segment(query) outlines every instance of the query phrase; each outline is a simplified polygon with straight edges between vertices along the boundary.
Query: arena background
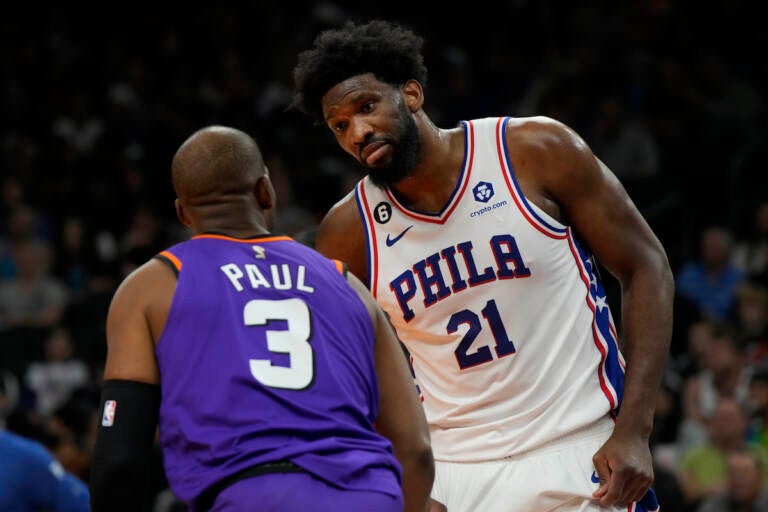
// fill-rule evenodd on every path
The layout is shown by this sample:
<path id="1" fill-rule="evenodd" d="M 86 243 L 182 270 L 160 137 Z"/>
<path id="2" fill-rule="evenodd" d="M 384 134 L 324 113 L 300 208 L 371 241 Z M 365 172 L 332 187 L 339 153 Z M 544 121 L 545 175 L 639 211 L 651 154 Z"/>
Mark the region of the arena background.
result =
<path id="1" fill-rule="evenodd" d="M 443 128 L 474 117 L 549 115 L 575 128 L 619 177 L 666 248 L 675 272 L 698 259 L 701 236 L 708 227 L 721 226 L 733 236 L 729 251 L 768 241 L 768 228 L 758 234 L 754 221 L 760 205 L 768 202 L 768 124 L 766 114 L 768 83 L 768 39 L 762 2 L 738 0 L 704 6 L 699 2 L 662 0 L 555 2 L 516 0 L 452 5 L 441 2 L 270 1 L 192 4 L 5 4 L 0 20 L 0 326 L 0 362 L 7 401 L 0 408 L 7 428 L 44 441 L 70 469 L 86 480 L 104 351 L 104 317 L 115 286 L 127 273 L 160 250 L 187 235 L 175 220 L 168 165 L 177 147 L 192 131 L 209 124 L 231 124 L 258 139 L 279 190 L 280 230 L 310 244 L 319 218 L 359 179 L 356 169 L 335 145 L 329 131 L 287 108 L 296 56 L 322 28 L 379 17 L 408 24 L 425 37 L 425 61 L 429 69 L 425 110 Z M 658 423 L 668 430 L 663 441 L 673 445 L 683 417 L 679 404 L 684 383 L 696 371 L 679 369 L 689 357 L 687 328 L 707 314 L 682 295 L 677 301 L 675 331 L 665 391 L 676 409 Z M 159 465 L 154 477 L 155 510 L 179 508 L 167 494 Z M 764 295 L 768 281 L 768 262 L 761 271 L 745 271 L 745 280 Z M 18 306 L 24 282 L 38 285 L 46 291 Z M 617 286 L 605 272 L 614 313 L 620 322 Z M 735 310 L 721 320 L 738 329 L 740 320 Z M 745 358 L 744 367 L 764 362 Z M 757 342 L 768 342 L 765 329 Z"/>

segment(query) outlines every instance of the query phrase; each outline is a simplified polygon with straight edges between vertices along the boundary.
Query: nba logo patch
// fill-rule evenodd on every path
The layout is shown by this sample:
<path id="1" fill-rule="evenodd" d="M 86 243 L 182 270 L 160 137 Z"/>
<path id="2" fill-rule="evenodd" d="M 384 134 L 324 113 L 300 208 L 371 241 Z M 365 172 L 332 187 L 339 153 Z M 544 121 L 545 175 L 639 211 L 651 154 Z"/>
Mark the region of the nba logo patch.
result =
<path id="1" fill-rule="evenodd" d="M 102 426 L 109 427 L 113 425 L 114 421 L 116 406 L 116 400 L 108 400 L 105 402 L 104 409 L 102 419 Z"/>

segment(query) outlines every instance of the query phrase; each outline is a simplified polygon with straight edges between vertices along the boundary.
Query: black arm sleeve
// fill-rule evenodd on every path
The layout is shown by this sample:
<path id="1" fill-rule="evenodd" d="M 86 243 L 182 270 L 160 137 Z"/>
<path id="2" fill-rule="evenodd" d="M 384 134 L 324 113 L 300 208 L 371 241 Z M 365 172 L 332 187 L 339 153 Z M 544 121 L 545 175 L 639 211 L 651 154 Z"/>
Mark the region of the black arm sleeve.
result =
<path id="1" fill-rule="evenodd" d="M 92 512 L 108 511 L 113 512 L 151 510 L 148 506 L 148 469 L 158 421 L 160 398 L 160 386 L 135 381 L 121 380 L 108 380 L 103 385 L 101 397 L 101 414 L 91 467 L 89 482 Z"/>

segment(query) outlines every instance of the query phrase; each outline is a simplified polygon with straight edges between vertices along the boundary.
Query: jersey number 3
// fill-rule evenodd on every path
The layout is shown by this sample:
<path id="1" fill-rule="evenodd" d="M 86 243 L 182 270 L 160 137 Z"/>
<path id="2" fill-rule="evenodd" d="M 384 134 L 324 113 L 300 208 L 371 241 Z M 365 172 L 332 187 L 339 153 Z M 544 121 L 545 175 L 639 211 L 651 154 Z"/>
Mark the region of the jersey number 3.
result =
<path id="1" fill-rule="evenodd" d="M 291 360 L 289 366 L 281 366 L 273 365 L 270 359 L 249 359 L 251 375 L 263 385 L 276 388 L 298 390 L 307 388 L 314 380 L 314 353 L 309 341 L 312 333 L 310 309 L 302 299 L 293 298 L 281 300 L 250 300 L 244 308 L 244 321 L 247 326 L 266 326 L 270 320 L 285 320 L 288 325 L 288 330 L 266 330 L 267 350 L 277 354 L 287 354 Z"/>
<path id="2" fill-rule="evenodd" d="M 469 353 L 471 346 L 481 331 L 483 326 L 477 314 L 471 310 L 465 309 L 452 314 L 447 325 L 447 332 L 451 334 L 457 332 L 460 324 L 467 324 L 468 328 L 464 336 L 455 350 L 456 359 L 461 369 L 472 367 L 492 361 L 494 358 L 488 346 L 481 346 L 474 353 Z M 500 316 L 495 300 L 489 300 L 481 312 L 488 323 L 495 341 L 495 352 L 499 358 L 516 352 L 514 344 L 509 338 Z"/>

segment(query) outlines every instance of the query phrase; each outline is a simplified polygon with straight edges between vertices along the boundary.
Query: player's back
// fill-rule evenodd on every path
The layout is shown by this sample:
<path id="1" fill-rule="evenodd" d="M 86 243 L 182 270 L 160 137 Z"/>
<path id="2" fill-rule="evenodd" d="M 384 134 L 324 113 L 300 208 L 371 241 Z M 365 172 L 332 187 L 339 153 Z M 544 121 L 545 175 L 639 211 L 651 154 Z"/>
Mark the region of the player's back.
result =
<path id="1" fill-rule="evenodd" d="M 276 461 L 290 461 L 337 487 L 399 494 L 399 469 L 388 440 L 374 432 L 373 423 L 377 416 L 378 394 L 373 356 L 374 330 L 368 310 L 341 274 L 341 265 L 286 237 L 270 237 L 242 240 L 215 235 L 201 235 L 161 253 L 178 271 L 178 283 L 165 327 L 156 350 L 161 379 L 160 435 L 167 475 L 173 491 L 184 501 L 192 500 L 213 483 L 253 465 Z"/>

